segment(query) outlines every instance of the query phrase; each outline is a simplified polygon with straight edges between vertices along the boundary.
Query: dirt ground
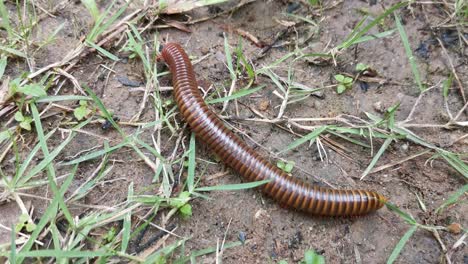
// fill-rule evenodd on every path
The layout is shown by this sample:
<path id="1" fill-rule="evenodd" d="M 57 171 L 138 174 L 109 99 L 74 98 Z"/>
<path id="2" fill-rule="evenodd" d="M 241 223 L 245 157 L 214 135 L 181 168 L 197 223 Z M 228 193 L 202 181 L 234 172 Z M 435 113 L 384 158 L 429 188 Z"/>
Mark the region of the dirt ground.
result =
<path id="1" fill-rule="evenodd" d="M 188 220 L 172 218 L 168 224 L 176 225 L 175 234 L 189 238 L 184 249 L 189 252 L 214 246 L 224 239 L 229 243 L 245 236 L 245 244 L 224 250 L 223 263 L 276 263 L 282 259 L 294 264 L 302 260 L 305 251 L 311 249 L 325 257 L 327 263 L 385 263 L 400 239 L 410 227 L 399 215 L 385 208 L 368 216 L 348 219 L 313 217 L 283 208 L 254 189 L 208 193 L 210 200 L 196 199 L 192 202 L 193 214 Z M 266 118 L 275 119 L 282 101 L 273 92 L 277 87 L 268 77 L 258 76 L 256 84 L 266 84 L 265 88 L 252 95 L 240 98 L 237 105 L 232 102 L 222 116 L 239 116 L 225 120 L 243 133 L 238 133 L 247 143 L 274 162 L 276 156 L 296 163 L 293 176 L 323 185 L 330 182 L 334 187 L 348 189 L 354 188 L 375 190 L 389 198 L 391 202 L 410 214 L 421 224 L 445 227 L 452 223 L 459 223 L 465 229 L 468 225 L 466 195 L 464 200 L 438 214 L 433 212 L 453 193 L 466 184 L 466 179 L 441 158 L 430 160 L 432 151 L 359 180 L 372 158 L 369 150 L 330 134 L 324 136 L 340 146 L 340 152 L 325 144 L 326 158 L 321 160 L 316 144 L 309 146 L 305 144 L 294 150 L 278 155 L 273 154 L 285 148 L 298 137 L 271 123 L 242 120 L 257 117 L 249 108 L 259 109 Z M 358 0 L 339 2 L 322 11 L 314 11 L 312 18 L 319 27 L 304 23 L 285 33 L 263 57 L 259 56 L 262 48 L 228 28 L 243 29 L 264 43 L 272 43 L 278 33 L 287 29 L 280 21 L 294 20 L 285 14 L 300 5 L 294 14 L 306 17 L 310 13 L 301 1 L 267 1 L 259 0 L 224 15 L 188 26 L 190 33 L 174 28 L 150 29 L 142 35 L 149 44 L 156 37 L 162 42 L 179 42 L 193 58 L 204 58 L 194 66 L 200 86 L 230 87 L 230 74 L 225 64 L 223 32 L 227 36 L 230 46 L 237 47 L 240 38 L 245 55 L 257 69 L 269 64 L 292 51 L 299 38 L 309 37 L 300 47 L 306 52 L 320 53 L 340 44 L 363 17 L 364 10 L 373 16 L 381 13 L 397 1 L 378 2 L 374 5 Z M 400 102 L 395 118 L 402 121 L 409 115 L 420 94 L 399 34 L 395 32 L 391 36 L 362 43 L 345 51 L 336 62 L 328 61 L 319 64 L 301 59 L 294 64 L 294 81 L 313 88 L 325 87 L 319 96 L 310 96 L 299 102 L 288 105 L 283 116 L 289 118 L 327 118 L 343 114 L 366 118 L 365 112 L 382 116 L 382 111 Z M 72 70 L 73 76 L 81 83 L 87 84 L 120 121 L 130 120 L 139 110 L 143 92 L 118 82 L 122 77 L 141 82 L 145 81 L 143 66 L 139 60 L 129 59 L 113 62 L 94 53 L 82 59 Z M 106 182 L 91 191 L 81 202 L 87 205 L 111 206 L 126 199 L 128 185 L 133 182 L 136 193 L 152 193 L 157 184 L 152 183 L 153 172 L 135 153 L 124 148 L 112 154 L 113 169 L 105 178 Z M 33 56 L 36 69 L 59 60 L 73 48 L 90 26 L 90 17 L 78 0 L 68 4 L 53 17 L 47 16 L 38 26 L 33 38 L 43 39 L 63 23 L 63 27 L 55 41 Z M 423 81 L 433 88 L 422 97 L 413 115 L 413 124 L 445 124 L 449 119 L 445 108 L 441 82 L 450 74 L 450 63 L 443 49 L 433 44 L 424 58 L 416 53 L 415 57 Z M 449 249 L 463 235 L 440 230 L 440 241 L 428 230 L 418 229 L 407 242 L 396 263 L 446 263 L 441 243 Z M 423 4 L 399 10 L 413 52 L 422 43 L 432 37 L 429 25 L 441 24 L 447 16 L 439 5 Z M 241 183 L 240 177 L 220 163 L 203 144 L 197 142 L 197 177 L 201 177 L 199 186 Z M 446 129 L 438 127 L 413 127 L 410 129 L 428 142 L 457 153 L 467 153 L 467 138 L 451 144 L 467 133 L 466 128 Z M 112 140 L 120 137 L 114 129 L 104 130 L 98 125 L 86 126 L 86 131 L 100 137 L 79 133 L 58 157 L 57 161 L 70 160 L 82 151 L 103 145 L 106 138 Z M 353 73 L 357 62 L 371 65 L 385 82 L 379 83 L 370 82 L 367 91 L 357 83 L 343 94 L 336 94 L 334 75 L 338 73 Z M 385 165 L 424 151 L 424 147 L 405 140 L 396 139 L 378 162 L 377 166 Z M 468 60 L 465 43 L 461 49 L 458 44 L 445 48 L 468 95 Z M 179 21 L 209 16 L 236 6 L 236 1 L 211 7 L 204 7 L 166 18 Z M 81 164 L 70 190 L 78 187 L 96 168 L 99 162 L 92 160 Z M 455 114 L 465 105 L 455 83 L 451 88 L 447 106 Z M 166 128 L 162 133 L 161 155 L 170 156 L 177 141 Z M 454 251 L 451 257 L 452 263 L 468 263 L 468 253 L 466 245 Z M 24 62 L 18 61 L 6 69 L 5 76 L 13 76 L 25 68 Z M 148 122 L 155 119 L 151 104 L 147 104 L 140 120 Z M 53 128 L 66 119 L 52 115 L 43 122 Z M 25 132 L 22 156 L 30 151 L 29 142 L 34 142 L 34 137 Z M 289 63 L 283 63 L 274 71 L 287 79 Z M 45 208 L 43 202 L 31 199 L 38 218 Z M 200 257 L 196 263 L 215 263 L 216 256 L 212 254 Z M 385 30 L 395 28 L 392 15 L 379 28 Z M 190 132 L 180 126 L 178 133 L 183 132 L 183 144 L 188 146 Z M 49 141 L 50 150 L 64 139 L 54 135 Z M 7 160 L 1 164 L 4 172 L 14 170 L 14 164 Z M 151 129 L 141 134 L 141 139 L 151 144 Z M 169 75 L 159 78 L 161 86 L 171 86 Z M 66 94 L 74 92 L 68 81 L 59 93 Z M 71 207 L 74 216 L 87 212 L 80 207 Z M 118 46 L 105 47 L 125 59 L 125 53 L 118 54 Z M 382 144 L 384 140 L 374 139 L 374 154 Z M 171 100 L 172 92 L 162 92 L 163 100 Z M 123 125 L 125 132 L 132 133 L 137 128 Z M 67 172 L 70 167 L 60 167 L 57 176 Z M 158 231 L 150 228 L 144 241 Z M 294 132 L 304 134 L 308 132 L 293 127 Z M 0 214 L 5 215 L 7 205 L 2 205 Z M 219 112 L 223 104 L 216 104 L 213 108 Z M 44 194 L 44 190 L 32 190 L 33 194 Z M 174 173 L 179 175 L 180 167 L 174 166 Z M 418 197 L 426 207 L 426 212 L 421 208 Z M 459 120 L 467 120 L 466 110 Z M 170 236 L 166 244 L 178 238 Z M 373 28 L 370 33 L 377 34 L 378 28 Z M 159 224 L 159 216 L 152 221 Z"/>

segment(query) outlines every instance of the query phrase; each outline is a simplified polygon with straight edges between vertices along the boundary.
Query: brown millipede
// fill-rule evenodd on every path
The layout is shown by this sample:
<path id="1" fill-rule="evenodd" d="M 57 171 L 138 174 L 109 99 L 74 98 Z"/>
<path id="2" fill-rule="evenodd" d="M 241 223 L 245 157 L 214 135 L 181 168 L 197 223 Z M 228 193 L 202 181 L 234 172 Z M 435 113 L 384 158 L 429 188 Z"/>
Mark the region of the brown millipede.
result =
<path id="1" fill-rule="evenodd" d="M 375 192 L 362 190 L 336 190 L 313 185 L 290 176 L 261 157 L 232 132 L 225 127 L 222 121 L 207 106 L 199 90 L 191 62 L 182 47 L 175 43 L 167 43 L 160 54 L 169 67 L 171 73 L 175 99 L 183 117 L 199 139 L 209 146 L 225 163 L 239 173 L 249 182 L 270 179 L 268 183 L 259 187 L 263 192 L 281 204 L 315 215 L 332 216 L 344 216 L 363 215 L 381 208 L 386 200 L 383 196 Z"/>

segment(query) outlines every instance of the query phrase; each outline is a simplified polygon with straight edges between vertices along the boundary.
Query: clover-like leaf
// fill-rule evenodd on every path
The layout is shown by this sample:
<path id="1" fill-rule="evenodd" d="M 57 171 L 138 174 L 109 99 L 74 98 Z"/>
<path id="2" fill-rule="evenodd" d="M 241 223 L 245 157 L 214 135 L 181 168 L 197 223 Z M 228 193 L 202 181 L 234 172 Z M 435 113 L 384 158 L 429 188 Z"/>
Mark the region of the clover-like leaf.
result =
<path id="1" fill-rule="evenodd" d="M 289 163 L 288 161 L 284 168 L 284 171 L 287 173 L 291 173 L 294 167 L 295 163 L 296 162 L 291 161 Z"/>
<path id="2" fill-rule="evenodd" d="M 370 69 L 370 66 L 362 63 L 358 63 L 356 66 L 356 71 L 361 72 L 362 72 L 368 69 L 369 67 Z"/>
<path id="3" fill-rule="evenodd" d="M 343 81 L 343 85 L 344 83 L 347 87 L 349 85 L 353 82 L 353 78 L 349 77 L 345 77 Z"/>
<path id="4" fill-rule="evenodd" d="M 346 86 L 342 84 L 339 84 L 337 87 L 337 92 L 338 94 L 342 94 L 346 89 Z"/>
<path id="5" fill-rule="evenodd" d="M 342 83 L 344 81 L 345 77 L 344 75 L 338 74 L 333 77 L 339 82 Z"/>
<path id="6" fill-rule="evenodd" d="M 15 113 L 14 117 L 16 121 L 21 122 L 25 119 L 24 118 L 23 114 L 19 111 Z"/>

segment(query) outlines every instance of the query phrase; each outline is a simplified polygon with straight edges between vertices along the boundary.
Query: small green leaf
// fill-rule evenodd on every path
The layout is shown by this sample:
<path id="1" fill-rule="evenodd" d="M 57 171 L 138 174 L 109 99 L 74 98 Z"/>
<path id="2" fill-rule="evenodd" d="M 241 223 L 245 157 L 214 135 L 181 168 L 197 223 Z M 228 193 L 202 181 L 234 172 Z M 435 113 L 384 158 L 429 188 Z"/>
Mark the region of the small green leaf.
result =
<path id="1" fill-rule="evenodd" d="M 361 72 L 366 70 L 370 67 L 367 65 L 362 63 L 358 63 L 356 66 L 356 71 Z"/>
<path id="2" fill-rule="evenodd" d="M 292 161 L 288 161 L 286 165 L 284 167 L 284 171 L 287 173 L 291 173 L 295 164 L 296 163 Z"/>
<path id="3" fill-rule="evenodd" d="M 277 162 L 277 167 L 281 169 L 282 170 L 284 170 L 285 166 L 285 162 L 284 162 L 280 160 L 278 161 Z"/>
<path id="4" fill-rule="evenodd" d="M 24 117 L 22 113 L 18 111 L 18 112 L 15 113 L 14 117 L 16 121 L 20 122 L 24 120 Z"/>
<path id="5" fill-rule="evenodd" d="M 28 84 L 17 88 L 16 91 L 19 92 L 23 93 L 23 94 L 31 96 L 36 97 L 46 96 L 47 94 L 44 89 L 44 87 L 36 83 L 32 84 Z"/>
<path id="6" fill-rule="evenodd" d="M 74 110 L 74 116 L 78 119 L 76 120 L 81 120 L 87 116 L 91 113 L 91 110 L 87 108 L 88 104 L 87 101 L 83 100 L 80 100 L 79 105 L 80 103 L 80 106 Z"/>
<path id="7" fill-rule="evenodd" d="M 115 237 L 117 233 L 116 229 L 115 227 L 111 227 L 108 231 L 104 237 L 104 239 L 105 239 L 109 242 L 111 242 Z"/>
<path id="8" fill-rule="evenodd" d="M 342 84 L 339 84 L 337 87 L 337 92 L 338 94 L 342 94 L 346 89 L 346 86 Z"/>
<path id="9" fill-rule="evenodd" d="M 0 132 L 0 144 L 4 141 L 10 138 L 12 137 L 10 136 L 12 136 L 10 131 L 9 130 L 5 130 L 5 131 Z"/>
<path id="10" fill-rule="evenodd" d="M 324 257 L 318 254 L 317 254 L 312 250 L 307 250 L 304 255 L 304 259 L 303 263 L 308 264 L 325 264 L 325 260 Z"/>
<path id="11" fill-rule="evenodd" d="M 353 82 L 353 78 L 349 77 L 345 77 L 343 81 L 343 85 L 344 84 L 347 86 Z"/>
<path id="12" fill-rule="evenodd" d="M 31 122 L 33 121 L 31 117 L 27 116 L 23 118 L 25 119 L 19 123 L 20 127 L 26 130 L 30 131 L 31 129 Z"/>
<path id="13" fill-rule="evenodd" d="M 341 75 L 342 74 L 338 74 L 333 77 L 339 82 L 342 83 L 344 80 L 345 76 Z"/>
<path id="14" fill-rule="evenodd" d="M 22 213 L 19 217 L 19 221 L 20 223 L 24 223 L 28 221 L 29 219 L 29 215 L 24 213 L 23 215 Z"/>
<path id="15" fill-rule="evenodd" d="M 20 232 L 23 228 L 24 227 L 24 223 L 17 223 L 15 226 L 15 231 L 16 233 Z"/>
<path id="16" fill-rule="evenodd" d="M 180 212 L 183 219 L 187 219 L 191 217 L 192 215 L 192 208 L 190 204 L 186 204 L 181 207 L 180 206 L 179 212 Z"/>
<path id="17" fill-rule="evenodd" d="M 25 226 L 27 231 L 30 232 L 34 231 L 36 228 L 36 224 L 32 223 L 33 222 L 28 222 Z"/>

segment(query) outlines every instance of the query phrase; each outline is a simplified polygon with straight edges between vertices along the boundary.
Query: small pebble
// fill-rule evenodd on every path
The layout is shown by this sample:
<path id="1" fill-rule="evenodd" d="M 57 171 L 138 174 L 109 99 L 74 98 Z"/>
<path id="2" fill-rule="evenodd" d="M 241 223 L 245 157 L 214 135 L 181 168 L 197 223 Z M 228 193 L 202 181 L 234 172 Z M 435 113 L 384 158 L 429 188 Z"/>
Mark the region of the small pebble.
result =
<path id="1" fill-rule="evenodd" d="M 407 143 L 405 143 L 401 145 L 400 148 L 402 151 L 406 152 L 409 148 L 409 144 Z"/>
<path id="2" fill-rule="evenodd" d="M 245 232 L 241 231 L 240 231 L 238 235 L 238 238 L 241 243 L 244 244 L 247 238 L 247 236 Z"/>
<path id="3" fill-rule="evenodd" d="M 380 113 L 381 113 L 385 112 L 385 108 L 383 106 L 381 101 L 379 101 L 375 103 L 374 102 L 373 106 L 376 111 Z"/>
<path id="4" fill-rule="evenodd" d="M 266 111 L 269 107 L 269 101 L 267 100 L 262 100 L 259 104 L 258 108 L 259 108 L 260 111 Z"/>
<path id="5" fill-rule="evenodd" d="M 210 49 L 208 47 L 204 46 L 200 48 L 200 50 L 203 56 L 204 55 L 205 55 L 210 52 Z"/>
<path id="6" fill-rule="evenodd" d="M 461 232 L 462 228 L 460 224 L 458 223 L 453 223 L 451 224 L 447 227 L 450 233 L 451 232 L 453 234 L 459 234 Z"/>

